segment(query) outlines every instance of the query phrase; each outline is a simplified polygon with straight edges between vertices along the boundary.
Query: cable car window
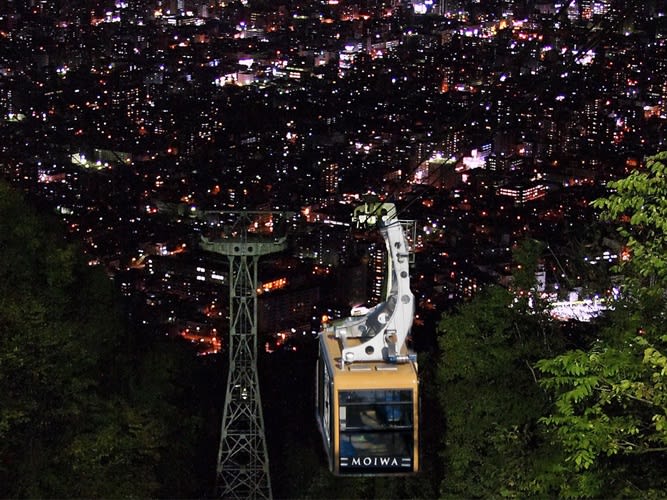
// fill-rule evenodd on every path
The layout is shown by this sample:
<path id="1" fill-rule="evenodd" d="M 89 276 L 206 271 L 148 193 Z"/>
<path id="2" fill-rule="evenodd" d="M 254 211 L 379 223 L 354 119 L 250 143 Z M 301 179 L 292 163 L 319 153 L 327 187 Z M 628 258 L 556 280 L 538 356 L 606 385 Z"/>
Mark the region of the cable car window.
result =
<path id="1" fill-rule="evenodd" d="M 351 463 L 342 457 L 380 457 L 388 463 L 371 461 L 375 466 L 386 465 L 400 468 L 410 464 L 414 445 L 412 390 L 360 390 L 358 391 L 339 391 L 340 457 L 347 463 Z"/>
<path id="2" fill-rule="evenodd" d="M 320 411 L 321 413 L 320 417 L 322 421 L 323 429 L 327 447 L 330 448 L 330 431 L 331 413 L 332 409 L 331 404 L 331 384 L 329 372 L 325 362 L 323 366 L 321 393 L 322 403 Z"/>
<path id="3" fill-rule="evenodd" d="M 345 457 L 368 456 L 385 456 L 412 457 L 412 451 L 413 441 L 412 430 L 400 432 L 345 432 L 340 435 L 340 456 Z"/>
<path id="4" fill-rule="evenodd" d="M 341 430 L 383 430 L 393 428 L 410 428 L 412 424 L 412 390 L 365 390 L 361 391 L 339 391 L 339 406 L 345 409 L 345 418 L 341 417 Z"/>

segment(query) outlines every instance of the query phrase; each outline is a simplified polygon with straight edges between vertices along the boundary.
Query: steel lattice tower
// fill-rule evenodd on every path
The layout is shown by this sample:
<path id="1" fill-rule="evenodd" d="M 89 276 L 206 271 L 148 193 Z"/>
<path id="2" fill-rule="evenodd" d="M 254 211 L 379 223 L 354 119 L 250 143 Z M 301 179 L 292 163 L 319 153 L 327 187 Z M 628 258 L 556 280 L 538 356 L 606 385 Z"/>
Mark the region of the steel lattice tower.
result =
<path id="1" fill-rule="evenodd" d="M 226 499 L 241 499 L 272 498 L 269 470 L 269 462 L 266 442 L 257 368 L 257 273 L 258 261 L 261 256 L 285 250 L 286 238 L 268 238 L 248 231 L 258 218 L 270 218 L 279 213 L 243 211 L 233 213 L 238 215 L 237 229 L 230 239 L 212 241 L 203 238 L 201 244 L 203 249 L 228 256 L 229 264 L 229 303 L 230 311 L 229 334 L 229 366 L 217 466 L 216 489 L 219 496 Z"/>

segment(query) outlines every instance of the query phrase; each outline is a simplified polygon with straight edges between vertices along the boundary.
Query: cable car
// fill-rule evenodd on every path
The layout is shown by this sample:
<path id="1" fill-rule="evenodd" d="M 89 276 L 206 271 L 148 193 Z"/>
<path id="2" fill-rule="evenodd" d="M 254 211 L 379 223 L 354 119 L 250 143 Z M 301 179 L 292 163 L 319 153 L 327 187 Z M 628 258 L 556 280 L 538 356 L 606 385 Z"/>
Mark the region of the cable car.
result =
<path id="1" fill-rule="evenodd" d="M 386 475 L 415 473 L 419 468 L 418 439 L 419 403 L 417 368 L 414 362 L 400 364 L 380 362 L 354 363 L 340 364 L 341 352 L 339 343 L 333 334 L 323 332 L 320 336 L 320 358 L 318 364 L 317 391 L 317 416 L 329 462 L 329 468 L 335 475 Z"/>
<path id="2" fill-rule="evenodd" d="M 387 295 L 385 301 L 368 310 L 357 310 L 349 317 L 325 323 L 319 335 L 319 353 L 316 388 L 317 418 L 331 472 L 337 475 L 397 475 L 416 473 L 419 467 L 418 425 L 419 411 L 418 370 L 415 356 L 407 350 L 405 341 L 411 327 L 414 315 L 414 298 L 409 287 L 409 256 L 407 242 L 401 222 L 396 218 L 395 206 L 387 203 L 367 203 L 355 210 L 354 220 L 361 226 L 379 228 L 385 240 L 388 252 Z"/>

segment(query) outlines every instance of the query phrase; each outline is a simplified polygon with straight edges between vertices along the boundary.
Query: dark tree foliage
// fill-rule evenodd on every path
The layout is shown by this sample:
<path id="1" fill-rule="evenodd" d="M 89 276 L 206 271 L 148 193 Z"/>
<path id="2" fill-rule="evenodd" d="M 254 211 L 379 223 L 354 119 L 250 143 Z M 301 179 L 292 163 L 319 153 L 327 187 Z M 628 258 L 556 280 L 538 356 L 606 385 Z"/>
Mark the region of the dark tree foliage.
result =
<path id="1" fill-rule="evenodd" d="M 565 492 L 571 496 L 665 498 L 667 489 L 664 471 L 667 458 L 667 317 L 667 240 L 664 235 L 667 224 L 667 153 L 663 152 L 647 159 L 645 166 L 632 172 L 627 177 L 609 183 L 609 195 L 595 200 L 593 206 L 600 209 L 600 219 L 615 227 L 624 249 L 623 257 L 615 267 L 621 292 L 609 305 L 606 321 L 593 340 L 577 349 L 568 351 L 556 357 L 541 360 L 537 365 L 543 387 L 553 394 L 555 402 L 550 414 L 541 419 L 551 436 L 566 452 L 565 468 L 578 478 L 576 489 Z"/>
<path id="2" fill-rule="evenodd" d="M 561 453 L 546 440 L 538 425 L 539 418 L 548 410 L 549 398 L 539 386 L 533 366 L 539 358 L 561 352 L 563 341 L 561 333 L 541 307 L 533 285 L 541 244 L 527 240 L 514 251 L 516 273 L 511 291 L 496 285 L 488 288 L 441 319 L 439 345 L 441 353 L 437 377 L 440 401 L 445 423 L 442 438 L 444 469 L 439 496 L 447 498 L 491 498 L 503 496 L 520 497 L 545 496 L 557 492 L 557 464 Z"/>
<path id="3" fill-rule="evenodd" d="M 185 389 L 174 386 L 176 378 L 182 371 L 177 358 L 156 345 L 150 346 L 138 356 L 131 357 L 133 340 L 127 330 L 113 284 L 100 268 L 87 266 L 76 246 L 66 244 L 58 225 L 39 217 L 10 187 L 0 183 L 0 497 L 79 498 L 103 498 L 167 496 L 191 496 L 196 490 L 187 478 L 195 476 L 191 468 L 197 421 L 178 412 L 172 401 Z"/>

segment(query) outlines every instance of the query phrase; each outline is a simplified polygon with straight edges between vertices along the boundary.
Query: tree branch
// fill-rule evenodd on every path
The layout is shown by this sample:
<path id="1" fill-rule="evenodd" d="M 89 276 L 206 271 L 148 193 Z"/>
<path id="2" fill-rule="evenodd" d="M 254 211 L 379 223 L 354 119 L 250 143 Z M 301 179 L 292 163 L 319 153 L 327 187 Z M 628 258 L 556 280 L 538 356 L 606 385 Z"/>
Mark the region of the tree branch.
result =
<path id="1" fill-rule="evenodd" d="M 539 384 L 534 370 L 530 364 L 527 360 L 524 360 L 525 363 L 529 369 L 536 384 Z"/>
<path id="2" fill-rule="evenodd" d="M 649 406 L 655 406 L 660 407 L 660 405 L 650 400 L 638 397 L 633 395 L 626 392 L 621 393 L 617 393 L 615 396 L 619 398 L 623 397 L 643 403 Z M 596 386 L 594 389 L 601 392 L 610 393 L 614 392 L 612 391 L 613 384 L 609 381 L 601 377 L 601 381 L 607 384 L 609 386 L 607 387 Z"/>
<path id="3" fill-rule="evenodd" d="M 633 454 L 656 453 L 667 453 L 667 447 L 660 447 L 658 448 L 638 448 L 630 449 L 625 452 Z"/>

